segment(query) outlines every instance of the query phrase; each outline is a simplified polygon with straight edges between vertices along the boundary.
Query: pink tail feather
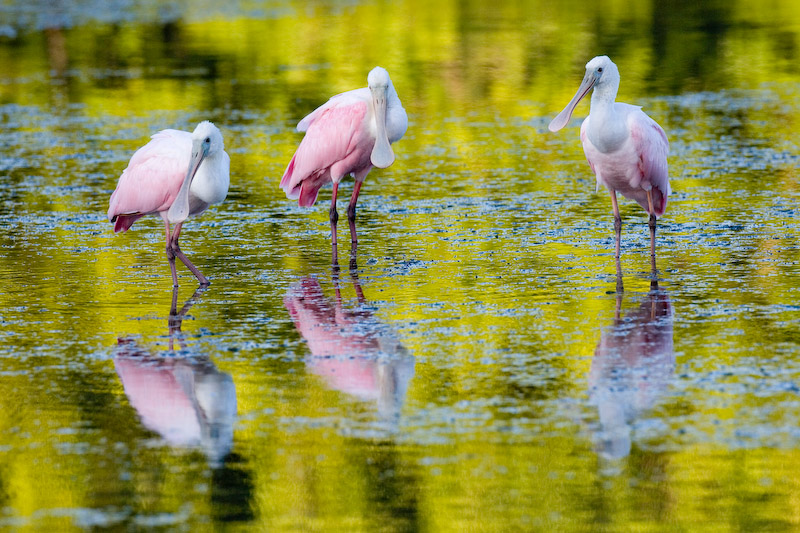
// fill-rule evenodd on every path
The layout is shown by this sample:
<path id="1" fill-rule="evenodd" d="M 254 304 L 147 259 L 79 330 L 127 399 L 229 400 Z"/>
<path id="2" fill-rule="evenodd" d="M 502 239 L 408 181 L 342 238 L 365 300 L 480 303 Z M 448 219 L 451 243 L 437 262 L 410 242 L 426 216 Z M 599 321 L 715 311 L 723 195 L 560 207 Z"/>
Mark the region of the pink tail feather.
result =
<path id="1" fill-rule="evenodd" d="M 322 183 L 316 180 L 307 180 L 303 182 L 299 197 L 298 204 L 302 207 L 310 207 L 314 205 L 318 196 Z"/>
<path id="2" fill-rule="evenodd" d="M 280 183 L 280 187 L 288 193 L 285 188 L 289 185 L 294 168 L 295 164 L 296 154 L 292 158 L 283 175 Z"/>
<path id="3" fill-rule="evenodd" d="M 115 223 L 114 229 L 115 233 L 124 232 L 128 230 L 136 221 L 145 215 L 139 214 L 134 215 L 118 215 L 111 220 Z"/>
<path id="4" fill-rule="evenodd" d="M 658 188 L 654 187 L 651 191 L 651 195 L 653 203 L 653 207 L 655 212 L 654 214 L 660 217 L 665 213 L 667 204 L 668 197 Z"/>

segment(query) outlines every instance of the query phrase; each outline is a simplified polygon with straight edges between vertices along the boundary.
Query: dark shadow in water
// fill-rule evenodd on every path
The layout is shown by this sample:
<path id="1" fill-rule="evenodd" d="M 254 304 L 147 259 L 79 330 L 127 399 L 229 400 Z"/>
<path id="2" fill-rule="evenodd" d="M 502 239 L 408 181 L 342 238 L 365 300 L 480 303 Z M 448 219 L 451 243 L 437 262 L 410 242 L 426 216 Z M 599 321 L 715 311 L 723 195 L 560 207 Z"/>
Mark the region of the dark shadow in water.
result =
<path id="1" fill-rule="evenodd" d="M 240 522 L 253 520 L 255 516 L 253 508 L 254 490 L 255 490 L 252 473 L 245 460 L 234 452 L 227 455 L 221 468 L 215 468 L 212 472 L 211 492 L 212 516 L 217 522 Z"/>
<path id="2" fill-rule="evenodd" d="M 423 530 L 422 526 L 425 522 L 421 505 L 423 498 L 419 473 L 420 469 L 413 458 L 403 451 L 403 447 L 390 440 L 371 442 L 367 452 L 367 460 L 364 462 L 363 447 L 355 446 L 350 448 L 353 454 L 351 461 L 353 465 L 358 464 L 364 475 L 364 484 L 366 529 L 371 531 L 413 532 Z"/>
<path id="3" fill-rule="evenodd" d="M 415 359 L 400 342 L 392 329 L 378 320 L 365 296 L 358 277 L 355 248 L 351 249 L 349 274 L 356 296 L 356 302 L 344 302 L 341 295 L 341 284 L 336 247 L 334 247 L 331 279 L 336 296 L 331 300 L 325 296 L 318 280 L 313 277 L 305 277 L 292 285 L 284 299 L 284 303 L 298 331 L 307 343 L 311 354 L 306 360 L 307 370 L 322 377 L 331 388 L 347 393 L 363 401 L 375 402 L 380 416 L 385 422 L 396 423 L 405 398 L 408 384 L 414 374 Z"/>
<path id="4" fill-rule="evenodd" d="M 174 291 L 168 323 L 169 335 L 169 354 L 155 355 L 131 338 L 120 338 L 113 358 L 116 370 L 131 405 L 137 412 L 144 426 L 160 435 L 172 447 L 197 447 L 203 451 L 212 467 L 219 468 L 231 449 L 233 441 L 233 428 L 236 418 L 237 405 L 235 388 L 231 375 L 219 371 L 207 355 L 175 354 L 173 346 L 175 341 L 182 345 L 181 324 L 187 312 L 205 290 L 199 288 L 178 312 L 177 307 L 177 287 Z"/>
<path id="5" fill-rule="evenodd" d="M 631 449 L 631 426 L 637 417 L 653 407 L 668 386 L 675 370 L 675 357 L 673 347 L 673 312 L 668 293 L 659 287 L 654 270 L 649 292 L 636 309 L 630 310 L 622 319 L 623 282 L 618 261 L 615 318 L 612 327 L 604 329 L 594 355 L 589 376 L 590 401 L 598 408 L 600 426 L 598 436 L 599 453 L 603 456 L 615 459 L 627 456 Z"/>

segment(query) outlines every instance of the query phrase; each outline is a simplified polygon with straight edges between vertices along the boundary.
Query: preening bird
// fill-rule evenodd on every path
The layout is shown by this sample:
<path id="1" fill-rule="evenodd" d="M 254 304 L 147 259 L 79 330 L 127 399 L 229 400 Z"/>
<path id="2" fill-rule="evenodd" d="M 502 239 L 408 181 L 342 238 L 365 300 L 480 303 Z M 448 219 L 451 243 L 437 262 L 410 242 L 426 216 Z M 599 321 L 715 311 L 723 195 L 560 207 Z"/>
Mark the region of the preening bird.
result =
<path id="1" fill-rule="evenodd" d="M 201 285 L 209 285 L 209 281 L 191 262 L 179 248 L 178 239 L 183 223 L 188 217 L 200 214 L 213 204 L 222 202 L 226 197 L 229 185 L 230 158 L 224 150 L 223 138 L 218 128 L 209 121 L 203 121 L 191 132 L 169 129 L 154 134 L 146 145 L 135 152 L 119 179 L 117 186 L 110 199 L 108 213 L 109 220 L 115 223 L 114 232 L 126 231 L 141 217 L 151 214 L 159 214 L 164 221 L 166 236 L 166 253 L 170 266 L 174 286 L 178 285 L 175 258 L 179 259 L 192 271 Z"/>
<path id="2" fill-rule="evenodd" d="M 576 94 L 562 111 L 549 124 L 550 131 L 558 131 L 568 123 L 576 106 L 587 93 L 592 90 L 590 114 L 582 123 L 580 135 L 586 157 L 596 177 L 598 190 L 602 184 L 611 192 L 616 238 L 616 258 L 620 256 L 621 220 L 616 196 L 617 192 L 639 203 L 650 216 L 651 255 L 655 256 L 656 217 L 664 214 L 670 192 L 667 161 L 669 144 L 664 130 L 637 106 L 615 102 L 620 80 L 619 72 L 616 65 L 606 56 L 597 56 L 587 63 L 585 76 Z"/>

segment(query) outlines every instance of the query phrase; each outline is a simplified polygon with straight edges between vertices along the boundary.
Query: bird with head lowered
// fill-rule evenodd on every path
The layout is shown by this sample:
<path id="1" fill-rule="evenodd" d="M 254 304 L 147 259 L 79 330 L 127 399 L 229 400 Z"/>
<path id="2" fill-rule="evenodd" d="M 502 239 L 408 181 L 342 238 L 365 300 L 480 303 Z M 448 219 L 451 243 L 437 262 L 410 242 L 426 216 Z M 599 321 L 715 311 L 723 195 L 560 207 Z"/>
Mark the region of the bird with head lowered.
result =
<path id="1" fill-rule="evenodd" d="M 170 266 L 174 286 L 179 285 L 174 259 L 179 258 L 196 277 L 201 285 L 209 285 L 209 281 L 192 263 L 179 248 L 178 239 L 183 223 L 187 218 L 204 212 L 210 205 L 222 202 L 226 197 L 229 185 L 230 158 L 225 151 L 221 131 L 209 121 L 203 121 L 191 132 L 169 129 L 154 134 L 146 145 L 136 151 L 120 177 L 109 202 L 108 219 L 114 223 L 114 232 L 126 232 L 139 218 L 151 214 L 159 214 L 165 223 L 166 241 L 166 253 Z"/>

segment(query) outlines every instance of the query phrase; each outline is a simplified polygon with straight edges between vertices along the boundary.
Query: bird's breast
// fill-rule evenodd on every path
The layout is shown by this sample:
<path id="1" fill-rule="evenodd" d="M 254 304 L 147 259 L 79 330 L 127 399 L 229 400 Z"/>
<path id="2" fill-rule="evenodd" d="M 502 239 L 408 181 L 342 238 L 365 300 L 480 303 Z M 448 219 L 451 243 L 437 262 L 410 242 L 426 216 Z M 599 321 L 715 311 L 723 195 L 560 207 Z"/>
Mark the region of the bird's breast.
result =
<path id="1" fill-rule="evenodd" d="M 206 158 L 200 166 L 192 182 L 190 189 L 191 195 L 200 201 L 208 205 L 219 203 L 223 201 L 227 195 L 229 184 L 229 158 L 225 152 L 223 152 L 223 157 Z"/>
<path id="2" fill-rule="evenodd" d="M 403 107 L 390 106 L 387 110 L 387 118 L 386 131 L 389 142 L 393 143 L 401 139 L 407 130 L 408 122 L 407 115 Z"/>

